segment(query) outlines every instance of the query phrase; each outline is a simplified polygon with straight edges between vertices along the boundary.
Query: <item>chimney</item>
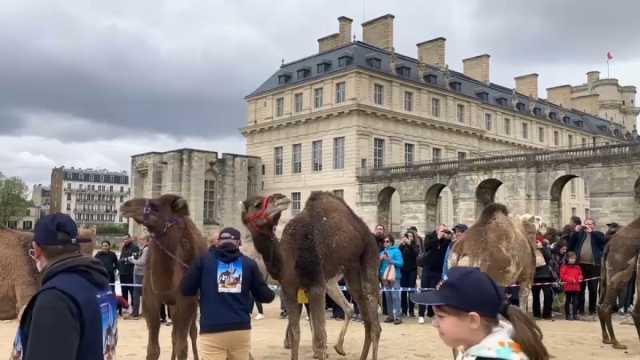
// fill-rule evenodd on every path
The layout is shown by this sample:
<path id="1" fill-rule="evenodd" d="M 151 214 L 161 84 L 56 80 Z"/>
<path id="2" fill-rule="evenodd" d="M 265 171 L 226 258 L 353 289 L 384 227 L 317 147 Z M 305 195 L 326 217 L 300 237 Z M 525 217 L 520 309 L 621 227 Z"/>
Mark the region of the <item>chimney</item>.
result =
<path id="1" fill-rule="evenodd" d="M 393 25 L 394 15 L 388 14 L 362 23 L 363 33 L 363 42 L 389 51 L 393 51 Z"/>
<path id="2" fill-rule="evenodd" d="M 563 107 L 569 109 L 573 108 L 571 99 L 572 87 L 569 85 L 562 85 L 554 87 L 551 88 L 547 88 L 547 101 Z"/>
<path id="3" fill-rule="evenodd" d="M 516 85 L 516 91 L 524 95 L 537 99 L 538 95 L 538 74 L 536 73 L 529 74 L 520 76 L 514 78 Z"/>
<path id="4" fill-rule="evenodd" d="M 439 67 L 445 67 L 445 47 L 446 39 L 443 37 L 439 37 L 434 39 L 428 40 L 417 44 L 419 62 L 422 63 Z"/>
<path id="5" fill-rule="evenodd" d="M 488 84 L 490 81 L 490 55 L 486 54 L 480 55 L 465 59 L 463 59 L 463 72 L 465 75 L 474 79 Z"/>
<path id="6" fill-rule="evenodd" d="M 600 71 L 590 71 L 586 73 L 587 77 L 587 82 L 588 84 L 592 84 L 594 82 L 599 80 Z"/>
<path id="7" fill-rule="evenodd" d="M 344 16 L 338 17 L 339 27 L 339 35 L 338 46 L 347 44 L 351 42 L 352 24 L 353 20 Z"/>
<path id="8" fill-rule="evenodd" d="M 353 20 L 344 16 L 338 17 L 339 27 L 339 33 L 335 33 L 318 39 L 319 51 L 320 53 L 332 50 L 339 47 L 347 44 L 351 42 L 351 25 Z"/>

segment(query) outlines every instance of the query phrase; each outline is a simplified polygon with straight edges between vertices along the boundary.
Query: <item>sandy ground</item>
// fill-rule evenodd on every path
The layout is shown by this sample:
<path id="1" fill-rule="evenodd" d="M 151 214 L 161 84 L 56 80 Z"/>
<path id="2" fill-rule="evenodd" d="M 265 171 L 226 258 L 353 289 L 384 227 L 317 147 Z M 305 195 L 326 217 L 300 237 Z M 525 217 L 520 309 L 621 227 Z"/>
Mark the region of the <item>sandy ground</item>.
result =
<path id="1" fill-rule="evenodd" d="M 545 338 L 545 342 L 551 353 L 557 359 L 640 359 L 640 342 L 633 326 L 616 324 L 619 340 L 630 347 L 627 351 L 615 350 L 600 343 L 599 322 L 554 320 L 540 322 Z M 440 340 L 435 330 L 430 324 L 418 325 L 415 319 L 409 319 L 400 325 L 382 324 L 383 329 L 379 355 L 379 359 L 451 359 L 451 352 Z M 253 322 L 252 352 L 255 359 L 288 359 L 288 351 L 282 348 L 283 337 L 286 321 L 278 319 L 277 299 L 273 304 L 265 306 L 266 319 Z M 145 359 L 146 329 L 144 320 L 121 320 L 119 326 L 118 359 Z M 327 319 L 328 342 L 331 359 L 358 359 L 364 336 L 364 326 L 360 323 L 354 323 L 347 335 L 345 347 L 348 353 L 346 357 L 338 356 L 332 349 L 340 329 L 341 321 Z M 17 325 L 15 321 L 0 322 L 0 353 L 8 357 Z M 303 321 L 300 359 L 312 359 L 310 332 L 308 322 Z M 163 326 L 161 333 L 162 359 L 170 359 L 170 327 Z"/>

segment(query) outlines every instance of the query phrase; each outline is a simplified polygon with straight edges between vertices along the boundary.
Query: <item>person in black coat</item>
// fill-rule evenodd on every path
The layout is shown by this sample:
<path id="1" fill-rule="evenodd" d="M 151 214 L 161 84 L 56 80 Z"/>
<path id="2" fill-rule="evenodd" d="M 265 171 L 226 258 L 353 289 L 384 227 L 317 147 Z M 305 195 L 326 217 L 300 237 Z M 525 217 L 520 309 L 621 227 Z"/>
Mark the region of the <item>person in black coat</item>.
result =
<path id="1" fill-rule="evenodd" d="M 109 279 L 110 286 L 113 292 L 115 292 L 115 273 L 118 268 L 119 264 L 117 255 L 111 250 L 111 244 L 108 240 L 101 241 L 101 250 L 96 253 L 95 258 L 99 260 L 103 265 L 107 272 Z"/>
<path id="2" fill-rule="evenodd" d="M 132 237 L 128 235 L 123 244 L 121 250 L 119 261 L 118 269 L 120 281 L 121 284 L 133 284 L 134 282 L 133 274 L 134 264 L 128 261 L 128 258 L 132 257 L 138 257 L 140 253 L 140 250 Z M 133 300 L 133 287 L 129 285 L 121 285 L 122 293 L 122 297 L 131 304 Z"/>
<path id="3" fill-rule="evenodd" d="M 552 315 L 553 293 L 551 284 L 547 284 L 557 281 L 553 268 L 553 260 L 551 252 L 545 241 L 537 241 L 536 242 L 536 268 L 534 276 L 534 284 L 546 284 L 544 285 L 532 285 L 533 303 L 533 316 L 536 318 L 551 319 Z M 543 292 L 543 302 L 542 313 L 540 310 L 540 293 Z"/>
<path id="4" fill-rule="evenodd" d="M 421 288 L 435 288 L 442 278 L 442 274 L 445 255 L 451 241 L 452 233 L 445 224 L 440 224 L 437 229 L 425 237 L 423 247 L 417 261 L 418 265 L 422 267 L 421 280 Z M 419 305 L 419 314 L 418 323 L 424 323 L 425 309 L 428 317 L 433 317 L 434 313 L 431 306 L 426 307 L 423 305 Z"/>
<path id="5" fill-rule="evenodd" d="M 401 240 L 399 247 L 403 257 L 403 266 L 401 270 L 402 274 L 400 287 L 407 288 L 415 288 L 417 277 L 417 257 L 419 252 L 419 248 L 416 236 L 414 232 L 408 231 Z M 402 291 L 401 296 L 401 303 L 402 315 L 413 317 L 415 316 L 414 310 L 415 304 L 408 299 L 410 291 Z"/>
<path id="6" fill-rule="evenodd" d="M 577 253 L 577 262 L 580 266 L 585 280 L 591 278 L 600 276 L 600 265 L 605 243 L 605 237 L 602 232 L 594 230 L 595 222 L 591 219 L 586 219 L 580 230 L 572 234 L 569 240 L 568 250 Z M 580 314 L 584 314 L 585 308 L 585 294 L 588 287 L 589 299 L 588 309 L 590 315 L 594 315 L 596 310 L 597 299 L 599 279 L 595 279 L 586 281 L 581 284 L 581 291 L 578 297 L 578 310 Z"/>

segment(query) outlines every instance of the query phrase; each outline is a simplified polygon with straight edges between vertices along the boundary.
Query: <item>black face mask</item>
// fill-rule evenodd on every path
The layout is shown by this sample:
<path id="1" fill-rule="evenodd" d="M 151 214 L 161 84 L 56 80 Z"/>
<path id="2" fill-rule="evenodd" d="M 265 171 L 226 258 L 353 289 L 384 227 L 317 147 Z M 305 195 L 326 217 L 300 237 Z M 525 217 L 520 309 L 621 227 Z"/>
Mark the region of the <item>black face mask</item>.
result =
<path id="1" fill-rule="evenodd" d="M 232 262 L 236 260 L 241 254 L 238 246 L 235 242 L 231 241 L 224 241 L 216 246 L 215 253 L 219 260 L 226 263 Z"/>

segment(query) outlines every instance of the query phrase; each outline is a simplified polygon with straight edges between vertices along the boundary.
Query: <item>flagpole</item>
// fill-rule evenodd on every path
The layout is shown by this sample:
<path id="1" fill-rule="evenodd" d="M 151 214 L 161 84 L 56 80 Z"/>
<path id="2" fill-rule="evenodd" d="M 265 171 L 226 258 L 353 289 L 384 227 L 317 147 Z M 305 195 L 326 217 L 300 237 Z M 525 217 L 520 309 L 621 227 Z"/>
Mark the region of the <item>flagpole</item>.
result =
<path id="1" fill-rule="evenodd" d="M 610 78 L 610 59 L 607 59 L 607 78 Z"/>

